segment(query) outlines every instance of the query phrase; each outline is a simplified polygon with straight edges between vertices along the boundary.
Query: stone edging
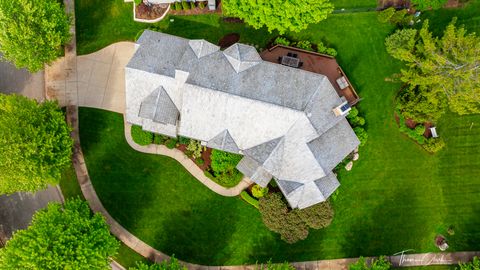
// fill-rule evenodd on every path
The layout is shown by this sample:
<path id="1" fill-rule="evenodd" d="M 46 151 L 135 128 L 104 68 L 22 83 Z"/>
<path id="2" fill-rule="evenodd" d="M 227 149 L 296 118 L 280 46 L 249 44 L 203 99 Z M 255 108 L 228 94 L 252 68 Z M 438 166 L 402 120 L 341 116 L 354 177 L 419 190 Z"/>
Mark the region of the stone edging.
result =
<path id="1" fill-rule="evenodd" d="M 155 154 L 167 156 L 172 158 L 176 160 L 189 172 L 199 181 L 208 188 L 214 192 L 220 195 L 228 197 L 232 197 L 237 196 L 245 189 L 253 183 L 248 177 L 243 177 L 240 183 L 235 186 L 231 188 L 226 188 L 216 183 L 204 175 L 203 171 L 189 158 L 182 152 L 177 149 L 170 149 L 163 145 L 152 144 L 144 146 L 139 145 L 132 140 L 131 133 L 131 124 L 125 122 L 125 129 L 124 127 L 126 142 L 135 150 L 144 153 Z"/>

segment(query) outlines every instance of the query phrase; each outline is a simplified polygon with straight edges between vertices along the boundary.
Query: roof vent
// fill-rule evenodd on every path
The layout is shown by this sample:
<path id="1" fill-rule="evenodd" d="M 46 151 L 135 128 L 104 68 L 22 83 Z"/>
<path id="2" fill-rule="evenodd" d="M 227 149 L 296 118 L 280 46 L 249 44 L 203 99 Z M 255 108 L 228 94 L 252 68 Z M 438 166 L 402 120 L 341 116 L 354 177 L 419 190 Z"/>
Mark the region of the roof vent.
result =
<path id="1" fill-rule="evenodd" d="M 333 109 L 334 114 L 337 116 L 345 116 L 351 109 L 351 107 L 347 100 L 343 102 L 343 103 Z"/>
<path id="2" fill-rule="evenodd" d="M 243 44 L 236 43 L 228 48 L 223 52 L 227 59 L 230 63 L 237 73 L 239 73 L 252 67 L 260 63 L 262 60 L 255 48 L 251 46 Z"/>

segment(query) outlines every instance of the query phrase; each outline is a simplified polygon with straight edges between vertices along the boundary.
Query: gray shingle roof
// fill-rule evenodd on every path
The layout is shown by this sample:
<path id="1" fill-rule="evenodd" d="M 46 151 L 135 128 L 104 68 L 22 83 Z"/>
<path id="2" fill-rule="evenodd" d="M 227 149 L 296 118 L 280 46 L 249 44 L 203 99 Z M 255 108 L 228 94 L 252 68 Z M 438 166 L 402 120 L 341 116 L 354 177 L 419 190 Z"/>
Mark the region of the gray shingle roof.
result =
<path id="1" fill-rule="evenodd" d="M 293 208 L 304 208 L 327 199 L 339 184 L 331 170 L 360 143 L 343 116 L 335 116 L 332 110 L 343 102 L 325 76 L 310 72 L 263 61 L 253 47 L 242 44 L 235 44 L 221 52 L 218 47 L 204 40 L 191 40 L 146 30 L 137 42 L 138 49 L 126 68 L 126 118 L 130 123 L 142 125 L 144 129 L 171 136 L 180 135 L 204 141 L 210 147 L 234 153 L 243 153 L 244 157 L 237 166 L 238 170 L 261 186 L 266 186 L 272 177 L 279 183 L 280 188 Z"/>
<path id="2" fill-rule="evenodd" d="M 360 143 L 354 132 L 345 118 L 342 118 L 342 120 L 315 140 L 311 141 L 308 145 L 317 160 L 325 170 L 332 170 L 350 153 L 357 147 Z"/>
<path id="3" fill-rule="evenodd" d="M 224 131 L 220 133 L 209 141 L 207 143 L 207 147 L 221 150 L 233 153 L 237 153 L 238 154 L 240 150 L 232 137 L 228 131 L 229 130 L 224 130 Z"/>
<path id="4" fill-rule="evenodd" d="M 175 105 L 163 87 L 158 87 L 160 88 L 155 89 L 151 94 L 147 96 L 141 104 L 139 114 L 140 117 L 153 120 L 155 122 L 165 124 L 170 124 L 175 125 L 179 116 L 179 112 Z"/>
<path id="5" fill-rule="evenodd" d="M 278 138 L 271 140 L 243 151 L 245 155 L 249 156 L 261 164 L 263 164 L 268 158 L 277 145 L 281 138 Z"/>

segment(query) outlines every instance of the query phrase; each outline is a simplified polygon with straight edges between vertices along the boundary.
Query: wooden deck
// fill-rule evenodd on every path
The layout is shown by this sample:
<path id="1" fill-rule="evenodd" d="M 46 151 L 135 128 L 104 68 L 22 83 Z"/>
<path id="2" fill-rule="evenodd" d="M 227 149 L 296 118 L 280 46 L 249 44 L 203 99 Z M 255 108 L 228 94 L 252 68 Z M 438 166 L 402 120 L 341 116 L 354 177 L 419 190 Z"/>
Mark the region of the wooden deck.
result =
<path id="1" fill-rule="evenodd" d="M 263 60 L 275 63 L 278 63 L 279 57 L 285 56 L 289 53 L 295 53 L 303 64 L 301 69 L 312 72 L 321 74 L 327 76 L 340 97 L 343 96 L 346 98 L 350 105 L 355 105 L 360 99 L 348 78 L 343 71 L 334 58 L 330 56 L 281 45 L 277 45 L 267 50 L 263 51 L 260 55 Z M 336 80 L 344 75 L 350 86 L 342 90 L 337 84 Z"/>

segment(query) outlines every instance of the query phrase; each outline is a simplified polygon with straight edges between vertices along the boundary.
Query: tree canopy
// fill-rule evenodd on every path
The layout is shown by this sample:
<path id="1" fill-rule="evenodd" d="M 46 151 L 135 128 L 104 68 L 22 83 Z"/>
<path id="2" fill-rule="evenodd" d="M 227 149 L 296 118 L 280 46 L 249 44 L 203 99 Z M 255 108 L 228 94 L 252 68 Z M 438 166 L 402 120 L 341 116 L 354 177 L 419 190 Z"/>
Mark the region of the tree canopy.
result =
<path id="1" fill-rule="evenodd" d="M 241 18 L 248 24 L 252 26 L 256 29 L 266 26 L 269 31 L 278 30 L 280 34 L 290 31 L 297 32 L 301 30 L 306 29 L 309 24 L 317 23 L 327 18 L 327 15 L 333 11 L 334 7 L 328 0 L 273 0 L 269 1 L 261 0 L 224 0 L 222 3 L 222 8 L 227 15 Z"/>
<path id="2" fill-rule="evenodd" d="M 117 240 L 110 234 L 108 226 L 100 214 L 92 214 L 86 202 L 79 199 L 74 199 L 66 202 L 63 206 L 58 203 L 50 203 L 47 208 L 39 211 L 34 216 L 31 225 L 25 230 L 17 231 L 0 252 L 0 269 L 42 269 L 46 270 L 53 269 L 109 269 L 110 257 L 115 255 L 119 246 Z"/>
<path id="3" fill-rule="evenodd" d="M 22 96 L 0 94 L 0 194 L 22 191 L 34 191 L 45 188 L 49 184 L 57 184 L 65 167 L 69 164 L 71 159 L 73 142 L 70 136 L 70 129 L 65 120 L 64 115 L 55 102 L 48 101 L 43 103 L 39 103 Z"/>
<path id="4" fill-rule="evenodd" d="M 3 54 L 3 57 L 13 63 L 19 68 L 26 68 L 32 72 L 35 72 L 42 69 L 45 63 L 50 63 L 62 54 L 61 50 L 62 46 L 68 42 L 70 38 L 69 27 L 70 21 L 59 1 L 55 0 L 18 0 L 14 1 L 0 1 L 0 50 Z"/>
<path id="5" fill-rule="evenodd" d="M 329 226 L 333 218 L 333 210 L 328 202 L 323 202 L 301 210 L 297 209 L 291 210 L 284 201 L 281 193 L 270 193 L 259 199 L 259 209 L 264 223 L 270 230 L 280 234 L 282 239 L 288 243 L 294 243 L 307 237 L 309 233 L 309 228 L 319 229 Z"/>
<path id="6" fill-rule="evenodd" d="M 429 30 L 428 20 L 423 23 L 422 29 L 406 29 L 398 30 L 386 39 L 386 49 L 393 57 L 406 63 L 406 68 L 402 70 L 399 76 L 400 80 L 408 84 L 407 89 L 400 94 L 401 110 L 404 115 L 417 121 L 434 120 L 440 116 L 448 105 L 450 110 L 459 114 L 465 114 L 480 113 L 480 77 L 478 73 L 480 69 L 480 38 L 473 33 L 468 34 L 464 27 L 455 27 L 456 18 L 446 28 L 442 38 L 434 37 Z"/>

